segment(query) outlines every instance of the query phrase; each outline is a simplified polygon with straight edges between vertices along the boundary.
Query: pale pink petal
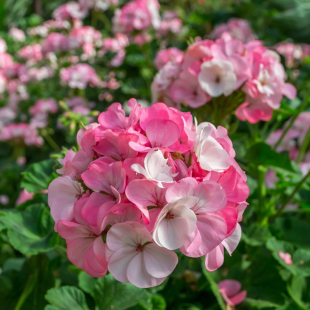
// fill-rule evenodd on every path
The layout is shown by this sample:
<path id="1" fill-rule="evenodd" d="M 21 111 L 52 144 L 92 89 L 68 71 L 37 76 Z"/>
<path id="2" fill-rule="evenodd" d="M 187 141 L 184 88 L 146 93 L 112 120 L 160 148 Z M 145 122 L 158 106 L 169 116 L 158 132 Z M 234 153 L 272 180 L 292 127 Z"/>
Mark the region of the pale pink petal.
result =
<path id="1" fill-rule="evenodd" d="M 150 244 L 146 245 L 143 251 L 145 267 L 148 273 L 152 276 L 157 278 L 161 278 L 166 277 L 172 273 L 178 262 L 178 258 L 175 252 L 159 247 L 154 242 Z"/>
<path id="2" fill-rule="evenodd" d="M 239 281 L 235 280 L 226 279 L 218 283 L 218 286 L 220 291 L 225 293 L 228 297 L 232 296 L 238 293 L 241 289 L 241 284 Z"/>
<path id="3" fill-rule="evenodd" d="M 215 248 L 205 256 L 205 266 L 208 271 L 214 271 L 221 267 L 224 261 L 224 248 L 221 244 Z"/>

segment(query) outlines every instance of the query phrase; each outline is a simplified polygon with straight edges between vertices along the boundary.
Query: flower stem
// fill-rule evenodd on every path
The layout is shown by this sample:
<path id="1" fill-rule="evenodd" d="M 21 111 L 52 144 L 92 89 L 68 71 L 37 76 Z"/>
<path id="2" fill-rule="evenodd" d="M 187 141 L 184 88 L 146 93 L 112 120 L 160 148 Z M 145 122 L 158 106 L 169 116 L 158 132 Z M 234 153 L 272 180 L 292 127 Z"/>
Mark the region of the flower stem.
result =
<path id="1" fill-rule="evenodd" d="M 305 136 L 299 153 L 296 161 L 298 163 L 302 162 L 302 161 L 304 158 L 304 156 L 310 143 L 310 126 Z"/>
<path id="2" fill-rule="evenodd" d="M 309 99 L 306 95 L 306 97 L 302 104 L 299 108 L 297 113 L 293 116 L 289 124 L 285 129 L 280 138 L 275 145 L 274 148 L 276 150 L 283 140 L 287 133 L 291 128 L 293 125 L 295 121 L 299 115 L 306 107 L 309 101 Z"/>
<path id="3" fill-rule="evenodd" d="M 282 214 L 285 208 L 292 199 L 294 196 L 299 190 L 305 181 L 306 181 L 310 174 L 310 170 L 299 183 L 296 187 L 292 193 L 285 201 L 281 207 L 273 218 L 273 221 Z"/>

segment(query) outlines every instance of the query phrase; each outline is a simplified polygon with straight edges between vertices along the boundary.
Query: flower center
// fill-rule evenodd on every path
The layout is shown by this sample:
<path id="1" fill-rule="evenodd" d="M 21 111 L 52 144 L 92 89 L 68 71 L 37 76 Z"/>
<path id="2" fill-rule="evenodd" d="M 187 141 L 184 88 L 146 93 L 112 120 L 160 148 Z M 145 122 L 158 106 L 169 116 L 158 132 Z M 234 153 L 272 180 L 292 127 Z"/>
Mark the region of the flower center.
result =
<path id="1" fill-rule="evenodd" d="M 170 219 L 174 219 L 174 214 L 168 213 L 166 216 L 166 218 L 170 220 Z"/>
<path id="2" fill-rule="evenodd" d="M 136 251 L 138 252 L 142 252 L 143 250 L 143 246 L 142 245 L 138 245 Z"/>

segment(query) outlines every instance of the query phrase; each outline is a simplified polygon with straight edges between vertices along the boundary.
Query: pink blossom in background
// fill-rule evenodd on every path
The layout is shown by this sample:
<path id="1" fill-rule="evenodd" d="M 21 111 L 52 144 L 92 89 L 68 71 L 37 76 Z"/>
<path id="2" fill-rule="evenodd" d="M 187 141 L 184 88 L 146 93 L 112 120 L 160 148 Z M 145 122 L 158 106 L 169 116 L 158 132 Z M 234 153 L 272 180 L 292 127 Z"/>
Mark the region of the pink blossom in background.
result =
<path id="1" fill-rule="evenodd" d="M 0 204 L 5 205 L 7 205 L 9 202 L 9 197 L 6 195 L 0 195 Z"/>
<path id="2" fill-rule="evenodd" d="M 243 302 L 246 297 L 247 293 L 245 290 L 240 292 L 241 288 L 241 284 L 239 281 L 226 279 L 218 283 L 220 293 L 227 304 L 231 306 L 235 306 Z"/>
<path id="3" fill-rule="evenodd" d="M 233 38 L 229 33 L 225 32 L 222 37 L 214 41 L 209 40 L 197 41 L 188 47 L 184 54 L 179 53 L 176 57 L 169 56 L 170 49 L 159 52 L 156 58 L 156 65 L 160 68 L 152 83 L 152 97 L 154 102 L 165 99 L 169 105 L 179 108 L 182 104 L 193 108 L 197 108 L 220 96 L 227 97 L 241 88 L 242 92 L 246 94 L 246 100 L 236 109 L 236 116 L 243 121 L 247 120 L 253 124 L 261 120 L 266 121 L 270 120 L 274 109 L 278 109 L 283 96 L 294 99 L 296 95 L 296 90 L 294 86 L 285 82 L 285 71 L 280 62 L 279 55 L 263 46 L 260 41 L 252 41 L 246 44 Z"/>
<path id="4" fill-rule="evenodd" d="M 299 61 L 309 56 L 310 56 L 310 45 L 306 44 L 297 44 L 289 42 L 280 42 L 274 47 L 276 51 L 280 54 L 284 56 L 287 68 L 291 68 L 296 67 L 297 63 L 297 61 Z"/>
<path id="5" fill-rule="evenodd" d="M 24 32 L 23 31 L 23 30 L 16 28 L 11 28 L 9 31 L 9 35 L 16 41 L 21 42 L 25 41 L 26 37 Z"/>
<path id="6" fill-rule="evenodd" d="M 164 37 L 168 35 L 170 33 L 169 32 L 173 34 L 178 34 L 180 31 L 182 27 L 183 23 L 181 19 L 179 18 L 177 13 L 172 11 L 166 11 L 163 16 L 163 18 L 160 22 L 160 25 L 158 31 L 158 35 Z"/>
<path id="7" fill-rule="evenodd" d="M 254 33 L 248 21 L 242 19 L 232 18 L 226 23 L 224 23 L 219 25 L 215 27 L 210 35 L 211 40 L 212 39 L 216 39 L 221 37 L 223 33 L 228 32 L 234 39 L 239 40 L 244 43 L 247 43 L 256 39 L 257 37 Z"/>
<path id="8" fill-rule="evenodd" d="M 16 144 L 34 145 L 39 147 L 43 145 L 44 141 L 43 140 L 39 135 L 38 137 L 38 131 L 34 128 L 25 123 L 13 123 L 11 124 L 6 125 L 1 129 L 0 134 L 0 141 L 10 141 Z"/>
<path id="9" fill-rule="evenodd" d="M 19 57 L 29 60 L 33 61 L 34 63 L 43 59 L 42 48 L 40 44 L 35 44 L 31 45 L 22 47 L 20 51 L 18 53 Z"/>
<path id="10" fill-rule="evenodd" d="M 51 52 L 59 53 L 60 52 L 65 52 L 78 47 L 78 42 L 76 38 L 75 37 L 67 36 L 64 35 L 59 33 L 50 33 L 45 39 L 42 43 L 42 52 L 45 54 Z"/>
<path id="11" fill-rule="evenodd" d="M 7 53 L 3 52 L 4 53 L 0 53 L 0 69 L 5 69 L 13 65 L 13 59 L 11 55 Z"/>
<path id="12" fill-rule="evenodd" d="M 27 161 L 26 157 L 22 156 L 23 157 L 18 157 L 17 160 L 17 164 L 21 166 L 25 165 Z"/>
<path id="13" fill-rule="evenodd" d="M 30 114 L 34 115 L 38 114 L 55 113 L 58 111 L 58 106 L 56 100 L 53 98 L 49 98 L 47 99 L 41 99 L 37 100 L 35 104 L 29 109 Z"/>
<path id="14" fill-rule="evenodd" d="M 0 53 L 5 53 L 7 49 L 7 45 L 4 39 L 0 38 Z"/>
<path id="15" fill-rule="evenodd" d="M 25 189 L 23 189 L 20 193 L 19 197 L 18 198 L 15 203 L 16 206 L 20 205 L 24 203 L 29 200 L 32 200 L 34 195 L 34 193 L 30 193 Z"/>
<path id="16" fill-rule="evenodd" d="M 151 27 L 155 29 L 159 29 L 160 23 L 159 8 L 160 6 L 157 0 L 133 0 L 124 5 L 121 9 L 116 10 L 113 19 L 113 30 L 116 34 L 117 32 L 126 33 L 130 33 L 136 30 L 141 31 L 149 27 Z"/>
<path id="17" fill-rule="evenodd" d="M 81 149 L 77 153 L 70 149 L 59 163 L 63 166 L 57 171 L 61 176 L 51 182 L 48 192 L 48 201 L 55 224 L 55 228 L 67 242 L 69 260 L 92 276 L 97 271 L 99 276 L 104 276 L 107 270 L 119 281 L 131 283 L 139 287 L 149 287 L 159 285 L 174 269 L 177 263 L 177 257 L 173 250 L 179 249 L 188 257 L 198 257 L 205 256 L 209 266 L 219 268 L 221 264 L 213 261 L 213 251 L 223 252 L 224 246 L 231 255 L 240 240 L 242 214 L 247 205 L 245 201 L 249 194 L 245 175 L 234 159 L 236 153 L 224 127 L 216 127 L 209 123 L 194 125 L 192 115 L 167 106 L 163 103 L 157 103 L 149 107 L 142 108 L 135 99 L 129 99 L 129 116 L 126 115 L 120 103 L 112 103 L 107 110 L 99 115 L 98 122 L 89 124 L 77 133 L 77 141 Z M 107 238 L 97 244 L 100 234 Z"/>
<path id="18" fill-rule="evenodd" d="M 101 83 L 100 79 L 93 68 L 87 64 L 82 63 L 80 64 L 74 65 L 66 68 L 62 68 L 60 72 L 60 76 L 61 80 L 71 88 L 74 88 L 85 89 L 88 85 L 92 87 L 99 86 L 100 88 Z"/>
<path id="19" fill-rule="evenodd" d="M 15 109 L 14 109 L 9 106 L 5 106 L 5 107 L 0 108 L 0 130 L 1 132 L 1 128 L 8 123 L 9 123 L 16 118 L 16 114 L 17 116 Z M 0 94 L 1 92 L 1 87 L 0 89 Z M 1 78 L 0 80 L 1 82 Z"/>
<path id="20" fill-rule="evenodd" d="M 166 49 L 158 52 L 154 61 L 157 70 L 159 70 L 167 63 L 171 61 L 175 62 L 176 63 L 181 63 L 184 55 L 183 51 L 179 50 L 178 48 L 172 47 L 167 49 Z"/>
<path id="21" fill-rule="evenodd" d="M 118 0 L 79 0 L 79 3 L 83 6 L 85 6 L 90 9 L 93 8 L 97 10 L 101 10 L 106 11 L 110 6 L 114 6 L 118 5 Z"/>
<path id="22" fill-rule="evenodd" d="M 71 1 L 68 2 L 58 7 L 53 13 L 53 18 L 55 19 L 64 20 L 72 18 L 84 19 L 88 14 L 88 8 L 84 6 L 77 2 Z"/>
<path id="23" fill-rule="evenodd" d="M 96 41 L 101 39 L 101 35 L 100 31 L 99 31 L 94 28 L 90 26 L 81 26 L 83 27 L 75 28 L 73 29 L 70 34 L 70 37 L 74 37 L 79 44 L 82 45 L 85 43 L 91 43 L 96 42 Z"/>
<path id="24" fill-rule="evenodd" d="M 291 260 L 291 255 L 288 253 L 284 253 L 283 251 L 279 251 L 279 257 L 288 265 L 293 265 L 292 258 Z"/>

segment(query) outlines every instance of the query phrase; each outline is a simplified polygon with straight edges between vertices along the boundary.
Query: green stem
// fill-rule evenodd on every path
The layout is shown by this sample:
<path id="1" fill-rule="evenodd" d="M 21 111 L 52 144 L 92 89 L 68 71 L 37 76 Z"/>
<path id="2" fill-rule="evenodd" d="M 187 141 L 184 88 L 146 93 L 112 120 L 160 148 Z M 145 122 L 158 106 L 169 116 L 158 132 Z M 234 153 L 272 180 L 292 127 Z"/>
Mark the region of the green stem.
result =
<path id="1" fill-rule="evenodd" d="M 31 293 L 37 281 L 38 275 L 38 271 L 34 272 L 36 273 L 30 275 L 28 279 L 24 289 L 16 305 L 15 310 L 19 310 L 20 309 L 27 298 Z"/>
<path id="2" fill-rule="evenodd" d="M 217 284 L 212 277 L 210 272 L 205 268 L 205 259 L 203 256 L 201 261 L 202 263 L 202 270 L 204 275 L 208 281 L 210 285 L 212 291 L 217 300 L 218 303 L 221 310 L 226 310 L 226 307 L 220 292 L 219 293 L 219 288 Z"/>
<path id="3" fill-rule="evenodd" d="M 266 191 L 265 179 L 265 175 L 267 171 L 267 168 L 263 166 L 259 165 L 257 168 L 258 189 L 259 205 L 259 213 L 263 214 L 262 215 L 262 219 L 261 222 L 262 224 L 266 222 L 266 218 L 268 218 L 268 210 L 267 205 L 265 200 L 267 189 Z"/>
<path id="4" fill-rule="evenodd" d="M 296 187 L 292 193 L 285 201 L 274 217 L 273 220 L 273 221 L 283 213 L 284 209 L 292 199 L 294 196 L 299 190 L 305 181 L 306 181 L 310 174 L 310 170 L 299 183 Z"/>
<path id="5" fill-rule="evenodd" d="M 285 129 L 280 138 L 275 145 L 274 148 L 276 150 L 283 140 L 287 133 L 291 128 L 293 125 L 295 121 L 299 115 L 306 107 L 309 101 L 309 99 L 306 95 L 306 99 L 303 102 L 301 106 L 299 107 L 298 111 L 292 118 L 289 124 Z"/>
<path id="6" fill-rule="evenodd" d="M 57 144 L 50 135 L 46 132 L 44 132 L 44 137 L 45 139 L 48 143 L 54 150 L 54 151 L 59 152 L 60 150 L 59 146 Z"/>
<path id="7" fill-rule="evenodd" d="M 302 161 L 304 158 L 304 156 L 306 152 L 310 142 L 310 126 L 306 134 L 304 139 L 299 153 L 296 161 L 298 163 L 302 162 Z"/>

